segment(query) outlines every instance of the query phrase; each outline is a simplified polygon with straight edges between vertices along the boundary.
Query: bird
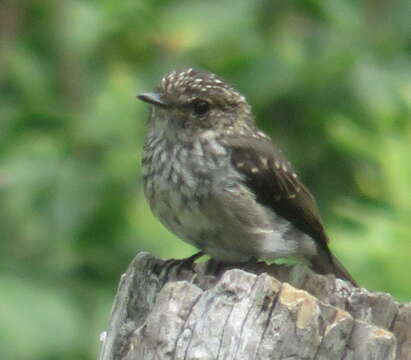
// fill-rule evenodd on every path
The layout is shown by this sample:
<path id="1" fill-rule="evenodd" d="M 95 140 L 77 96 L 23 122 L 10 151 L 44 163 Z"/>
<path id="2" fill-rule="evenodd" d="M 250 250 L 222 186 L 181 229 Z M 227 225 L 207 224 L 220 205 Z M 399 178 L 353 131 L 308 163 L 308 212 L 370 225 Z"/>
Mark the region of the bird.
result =
<path id="1" fill-rule="evenodd" d="M 300 258 L 308 262 L 314 271 L 321 274 L 332 274 L 358 287 L 358 284 L 330 250 L 328 238 L 315 200 L 279 147 L 272 140 L 269 136 L 257 127 L 251 108 L 245 97 L 226 81 L 212 72 L 191 68 L 170 71 L 165 74 L 154 92 L 143 92 L 136 97 L 151 106 L 142 156 L 142 176 L 145 196 L 153 213 L 166 228 L 183 240 L 193 245 L 216 261 L 227 263 L 245 263 L 253 259 L 271 261 L 292 256 Z"/>

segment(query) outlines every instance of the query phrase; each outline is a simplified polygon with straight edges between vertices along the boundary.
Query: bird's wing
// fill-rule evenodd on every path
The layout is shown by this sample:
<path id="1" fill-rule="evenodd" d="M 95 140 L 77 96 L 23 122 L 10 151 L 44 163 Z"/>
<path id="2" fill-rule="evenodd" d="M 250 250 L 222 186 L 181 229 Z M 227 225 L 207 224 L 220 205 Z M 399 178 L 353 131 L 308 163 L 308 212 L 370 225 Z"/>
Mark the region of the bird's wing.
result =
<path id="1" fill-rule="evenodd" d="M 317 206 L 313 197 L 294 172 L 289 162 L 285 159 L 280 150 L 275 147 L 270 140 L 266 138 L 240 137 L 224 138 L 224 142 L 231 150 L 231 161 L 233 166 L 243 175 L 245 184 L 256 197 L 257 201 L 273 210 L 277 214 L 286 219 L 303 232 L 311 236 L 323 250 L 329 253 L 327 244 L 328 240 L 324 230 Z"/>

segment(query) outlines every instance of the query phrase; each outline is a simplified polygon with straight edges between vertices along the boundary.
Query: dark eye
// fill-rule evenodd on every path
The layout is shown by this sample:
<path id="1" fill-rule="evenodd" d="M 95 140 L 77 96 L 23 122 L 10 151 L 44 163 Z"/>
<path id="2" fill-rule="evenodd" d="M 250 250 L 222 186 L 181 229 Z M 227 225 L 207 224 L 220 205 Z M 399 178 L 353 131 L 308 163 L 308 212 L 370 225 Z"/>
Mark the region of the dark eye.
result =
<path id="1" fill-rule="evenodd" d="M 206 101 L 197 99 L 198 100 L 194 100 L 192 104 L 193 106 L 194 112 L 198 115 L 203 115 L 208 112 L 210 108 L 210 104 Z"/>

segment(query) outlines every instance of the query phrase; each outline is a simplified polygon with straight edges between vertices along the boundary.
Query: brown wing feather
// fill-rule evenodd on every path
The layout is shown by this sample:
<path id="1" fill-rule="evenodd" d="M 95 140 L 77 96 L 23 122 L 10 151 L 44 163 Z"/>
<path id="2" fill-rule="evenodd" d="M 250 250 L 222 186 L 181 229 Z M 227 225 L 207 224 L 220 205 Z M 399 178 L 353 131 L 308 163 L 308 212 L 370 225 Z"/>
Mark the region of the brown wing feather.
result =
<path id="1" fill-rule="evenodd" d="M 244 175 L 246 184 L 253 192 L 259 202 L 269 207 L 279 215 L 287 219 L 303 232 L 308 234 L 317 241 L 320 246 L 328 250 L 327 243 L 328 239 L 325 233 L 316 203 L 312 195 L 302 183 L 294 172 L 289 163 L 278 149 L 267 139 L 257 139 L 245 137 L 243 138 L 234 138 L 225 140 L 232 150 L 232 163 L 240 173 Z"/>
<path id="2" fill-rule="evenodd" d="M 313 269 L 320 273 L 333 273 L 338 277 L 349 281 L 355 286 L 359 286 L 354 279 L 329 250 L 328 241 L 315 200 L 309 191 L 299 179 L 293 170 L 289 162 L 285 159 L 280 150 L 275 147 L 268 138 L 236 137 L 225 139 L 225 143 L 231 148 L 231 160 L 233 165 L 245 178 L 245 183 L 255 195 L 257 200 L 291 222 L 296 227 L 313 238 L 318 246 L 318 253 L 310 259 Z"/>

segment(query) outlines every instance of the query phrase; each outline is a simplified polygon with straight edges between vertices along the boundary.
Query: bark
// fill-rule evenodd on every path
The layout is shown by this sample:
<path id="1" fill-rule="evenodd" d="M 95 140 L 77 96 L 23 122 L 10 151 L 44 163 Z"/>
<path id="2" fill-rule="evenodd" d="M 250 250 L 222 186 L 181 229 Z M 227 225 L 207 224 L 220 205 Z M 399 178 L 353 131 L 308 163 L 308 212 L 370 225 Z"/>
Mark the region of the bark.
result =
<path id="1" fill-rule="evenodd" d="M 177 261 L 164 261 L 146 253 L 139 253 L 121 279 L 113 306 L 108 328 L 103 334 L 100 360 L 163 359 L 187 360 L 224 359 L 248 360 L 253 359 L 319 359 L 370 360 L 411 359 L 411 304 L 401 304 L 395 301 L 391 295 L 354 287 L 342 280 L 316 274 L 303 265 L 285 266 L 257 263 L 242 265 L 241 269 L 217 266 L 214 262 L 196 264 L 192 267 Z"/>

